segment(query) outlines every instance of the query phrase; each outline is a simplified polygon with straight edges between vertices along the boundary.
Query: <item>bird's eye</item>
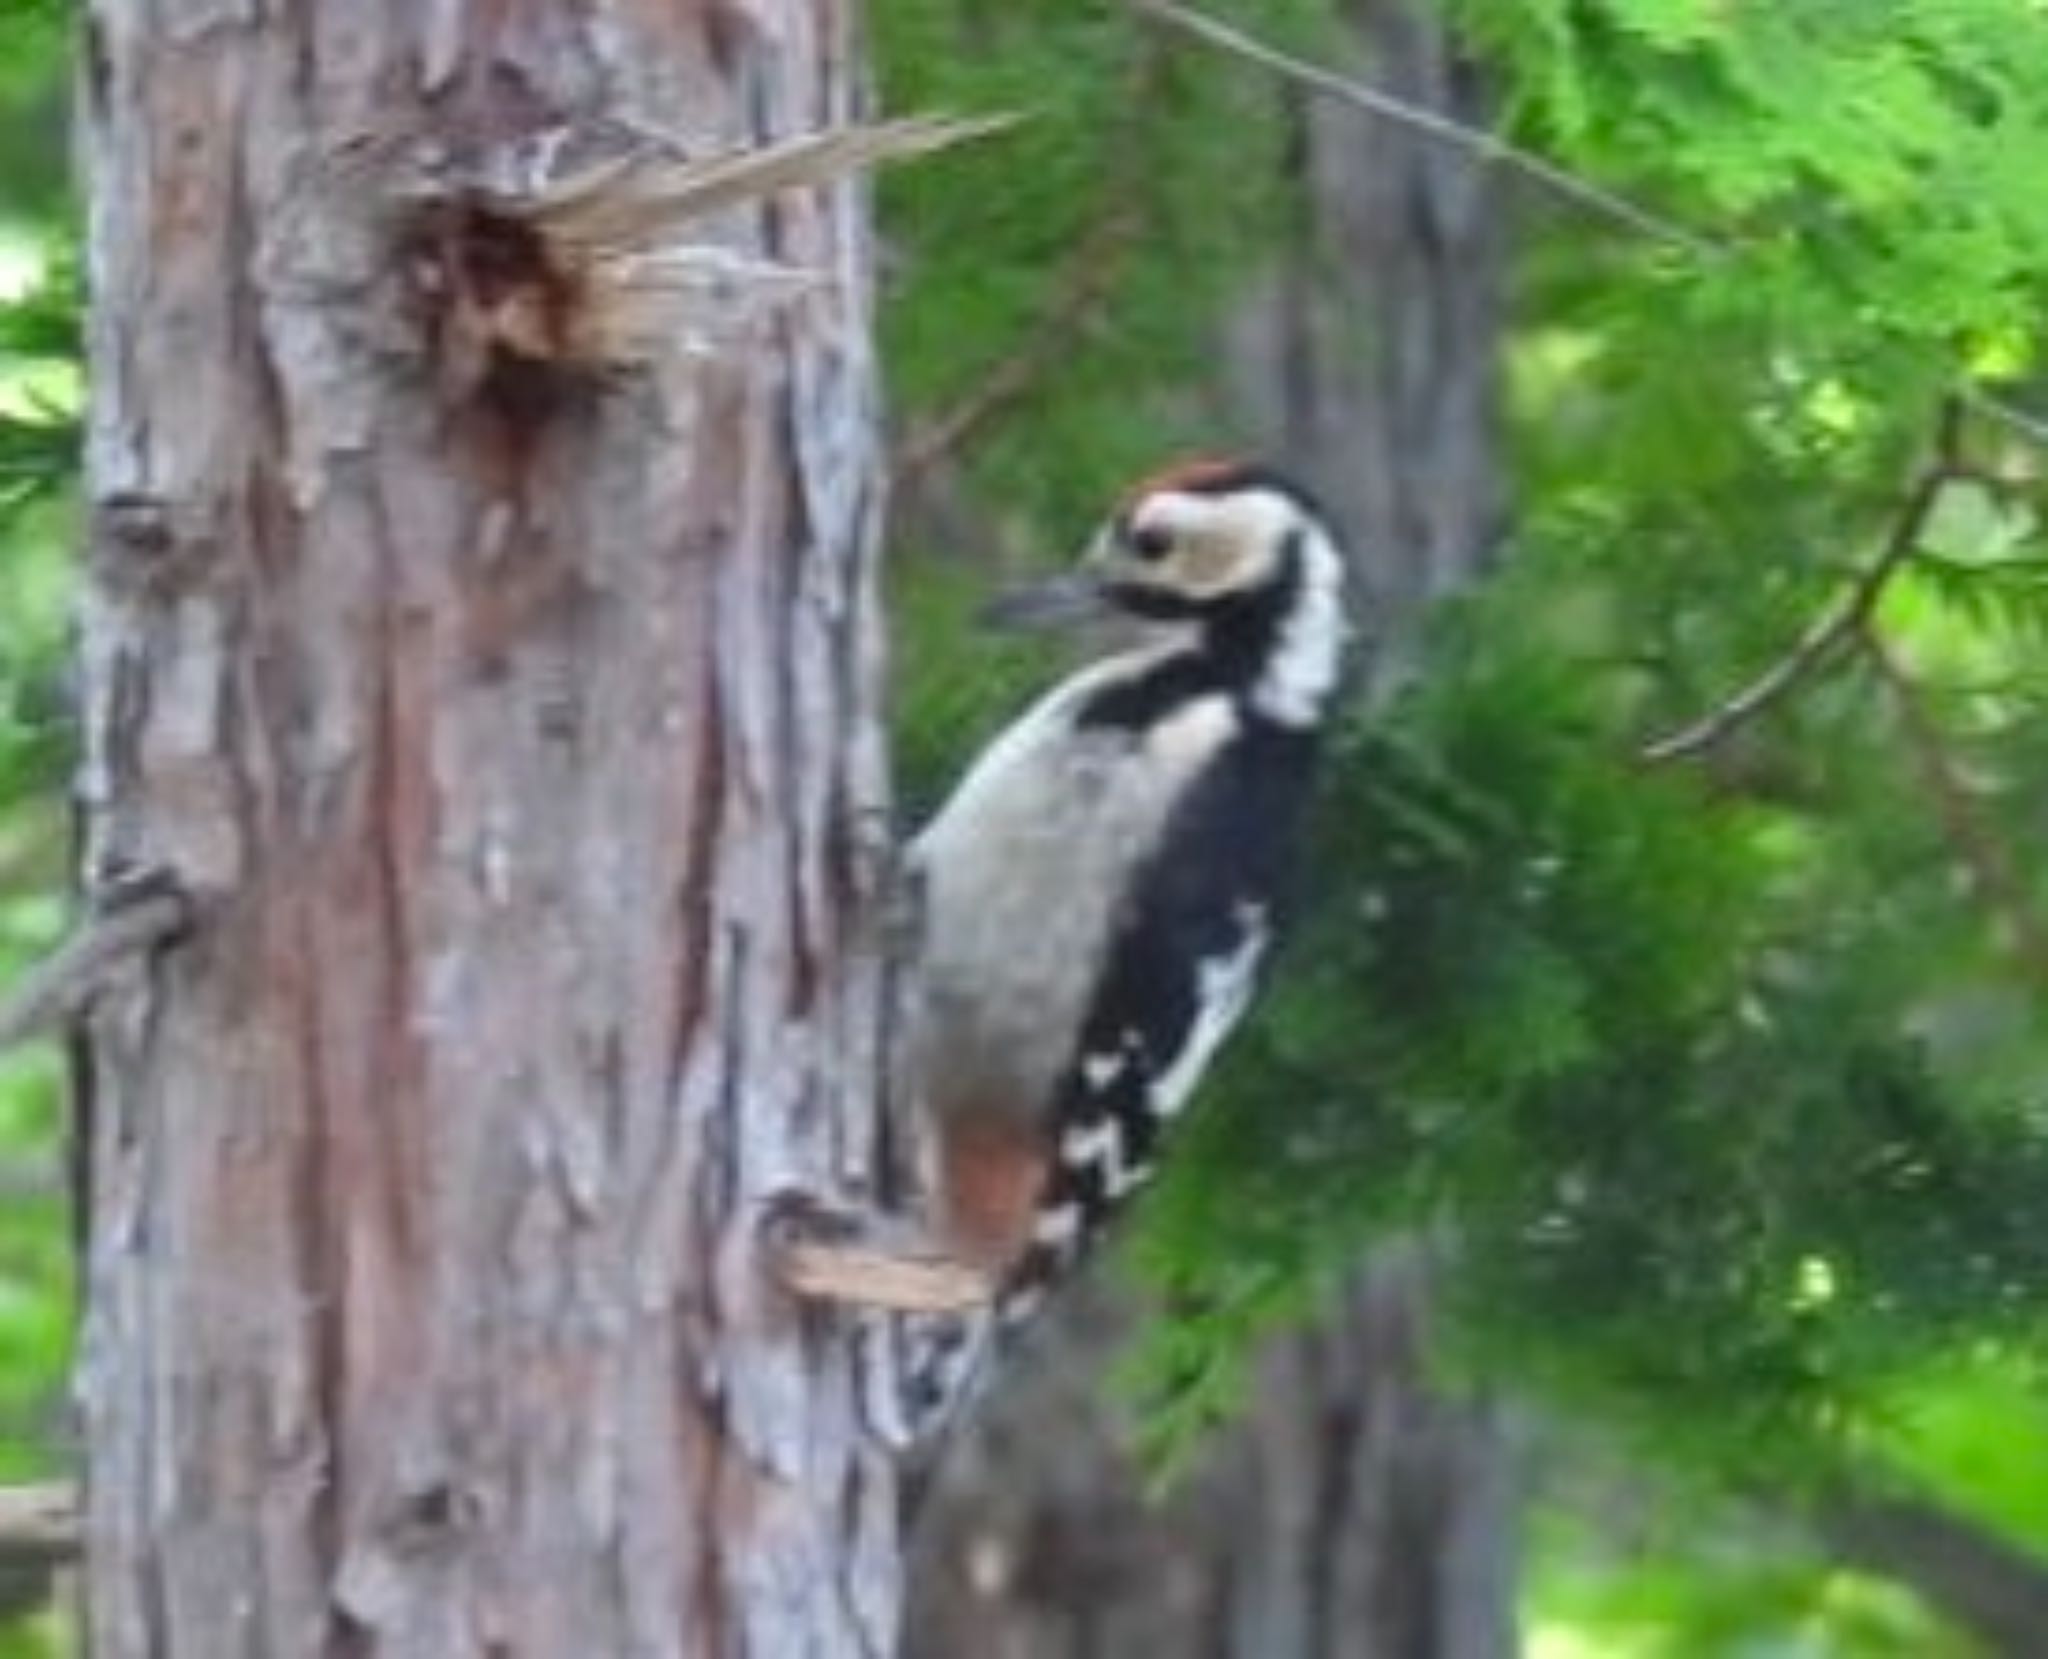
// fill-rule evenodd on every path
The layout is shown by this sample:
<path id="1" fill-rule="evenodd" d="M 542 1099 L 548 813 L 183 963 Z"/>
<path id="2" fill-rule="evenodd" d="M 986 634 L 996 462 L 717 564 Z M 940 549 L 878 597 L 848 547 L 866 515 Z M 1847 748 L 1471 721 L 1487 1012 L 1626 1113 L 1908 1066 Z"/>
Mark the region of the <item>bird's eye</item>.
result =
<path id="1" fill-rule="evenodd" d="M 1157 524 L 1133 526 L 1126 538 L 1128 547 L 1133 556 L 1145 562 L 1155 562 L 1166 557 L 1173 550 L 1174 540 L 1172 533 Z"/>

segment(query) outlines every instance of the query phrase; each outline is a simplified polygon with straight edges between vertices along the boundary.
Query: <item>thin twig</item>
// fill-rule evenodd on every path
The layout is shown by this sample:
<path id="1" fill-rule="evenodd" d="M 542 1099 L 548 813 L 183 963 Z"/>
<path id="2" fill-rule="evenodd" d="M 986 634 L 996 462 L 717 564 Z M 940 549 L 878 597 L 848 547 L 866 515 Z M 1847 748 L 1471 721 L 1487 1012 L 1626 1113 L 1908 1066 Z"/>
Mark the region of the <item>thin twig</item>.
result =
<path id="1" fill-rule="evenodd" d="M 1269 46 L 1231 25 L 1171 0 L 1130 0 L 1136 12 L 1200 39 L 1228 54 L 1260 66 L 1308 88 L 1468 154 L 1480 162 L 1514 172 L 1592 212 L 1706 259 L 1722 251 L 1711 240 L 1598 184 L 1484 130 L 1467 125 Z"/>
<path id="2" fill-rule="evenodd" d="M 75 1558 L 81 1551 L 77 1488 L 70 1482 L 56 1481 L 0 1487 L 0 1570 L 43 1571 Z"/>
<path id="3" fill-rule="evenodd" d="M 22 976 L 0 1009 L 0 1051 L 76 1020 L 116 967 L 180 932 L 191 920 L 190 902 L 182 892 L 158 888 L 123 900 L 86 918 L 68 938 Z"/>
<path id="4" fill-rule="evenodd" d="M 1512 171 L 1596 214 L 1706 260 L 1729 253 L 1729 244 L 1689 227 L 1493 133 L 1407 101 L 1272 46 L 1234 26 L 1175 0 L 1128 0 L 1135 12 L 1301 85 L 1474 157 L 1479 162 Z M 1960 380 L 1950 396 L 1951 408 L 1958 402 L 2048 449 L 2048 419 Z"/>
<path id="5" fill-rule="evenodd" d="M 1118 273 L 1118 256 L 1135 238 L 1140 218 L 1128 208 L 1119 208 L 1101 218 L 1073 249 L 1066 262 L 1068 270 L 1052 303 L 1032 322 L 1022 342 L 979 380 L 972 390 L 931 421 L 921 424 L 906 438 L 892 471 L 891 489 L 903 489 L 970 440 L 989 421 L 1023 398 L 1046 372 L 1057 364 L 1105 299 Z"/>
<path id="6" fill-rule="evenodd" d="M 1957 394 L 1973 409 L 2037 445 L 2048 448 L 2048 419 L 2021 408 L 2007 401 L 1975 388 L 1966 387 Z"/>
<path id="7" fill-rule="evenodd" d="M 1914 554 L 1944 488 L 1969 473 L 1959 452 L 1961 403 L 1953 396 L 1942 404 L 1934 453 L 1918 473 L 1877 555 L 1806 628 L 1790 648 L 1757 676 L 1705 714 L 1677 730 L 1641 746 L 1637 757 L 1645 763 L 1660 764 L 1698 756 L 1711 750 L 1810 679 L 1851 644 L 1877 606 L 1889 582 Z"/>
<path id="8" fill-rule="evenodd" d="M 0 1205 L 10 1206 L 54 1197 L 65 1190 L 66 1173 L 58 1158 L 53 1155 L 40 1156 L 26 1155 L 0 1159 Z"/>
<path id="9" fill-rule="evenodd" d="M 1859 629 L 1857 642 L 1896 707 L 1907 746 L 1936 805 L 1944 833 L 1982 900 L 2007 927 L 2009 950 L 2038 986 L 2048 987 L 2048 923 L 2037 913 L 2017 855 L 1986 815 L 1925 698 L 1923 690 L 1889 644 L 1867 624 Z"/>
<path id="10" fill-rule="evenodd" d="M 1051 301 L 1026 325 L 1020 341 L 948 408 L 907 433 L 891 468 L 891 490 L 905 490 L 965 446 L 996 417 L 1025 399 L 1039 382 L 1065 359 L 1078 335 L 1102 309 L 1122 272 L 1123 256 L 1141 237 L 1145 223 L 1147 129 L 1159 106 L 1164 84 L 1161 44 L 1148 36 L 1137 39 L 1131 61 L 1124 66 L 1118 112 L 1099 137 L 1103 163 L 1099 198 L 1084 229 L 1062 258 Z"/>

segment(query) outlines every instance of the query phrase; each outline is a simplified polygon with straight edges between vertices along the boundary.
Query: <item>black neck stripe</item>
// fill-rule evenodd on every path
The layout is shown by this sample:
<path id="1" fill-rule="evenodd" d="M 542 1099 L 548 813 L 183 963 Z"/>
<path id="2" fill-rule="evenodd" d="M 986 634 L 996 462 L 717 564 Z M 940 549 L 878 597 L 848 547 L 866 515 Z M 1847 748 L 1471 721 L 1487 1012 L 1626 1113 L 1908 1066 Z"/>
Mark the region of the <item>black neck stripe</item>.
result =
<path id="1" fill-rule="evenodd" d="M 1304 532 L 1297 527 L 1282 544 L 1279 567 L 1271 579 L 1252 590 L 1198 601 L 1144 590 L 1147 600 L 1169 601 L 1148 612 L 1117 594 L 1122 607 L 1160 619 L 1197 622 L 1198 638 L 1189 648 L 1171 653 L 1134 678 L 1106 686 L 1094 694 L 1077 713 L 1076 724 L 1144 730 L 1190 699 L 1213 691 L 1248 692 L 1270 665 L 1286 620 L 1298 602 L 1305 578 Z"/>

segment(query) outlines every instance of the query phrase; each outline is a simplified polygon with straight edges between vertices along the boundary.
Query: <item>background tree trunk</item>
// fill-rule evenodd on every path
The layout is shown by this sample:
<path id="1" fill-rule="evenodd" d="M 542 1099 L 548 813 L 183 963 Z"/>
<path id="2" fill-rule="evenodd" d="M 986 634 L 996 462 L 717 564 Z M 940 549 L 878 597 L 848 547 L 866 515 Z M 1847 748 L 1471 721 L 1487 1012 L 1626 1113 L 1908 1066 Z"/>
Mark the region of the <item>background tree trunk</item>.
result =
<path id="1" fill-rule="evenodd" d="M 1420 1252 L 1396 1249 L 1366 1271 L 1315 1331 L 1273 1344 L 1244 1422 L 1219 1442 L 1205 1468 L 1159 1508 L 1143 1499 L 1106 1396 L 1103 1364 L 1129 1332 L 1128 1308 L 1099 1286 L 1066 1308 L 952 1455 L 915 1545 L 908 1651 L 919 1659 L 1096 1659 L 1141 1652 L 1223 1659 L 1498 1659 L 1515 1651 L 1515 1494 L 1498 1412 L 1486 1402 L 1442 1400 L 1427 1379 L 1428 1271 Z M 1345 109 L 1321 103 L 1298 108 L 1301 236 L 1232 326 L 1230 407 L 1219 418 L 1312 482 L 1340 516 L 1360 557 L 1360 598 L 1382 678 L 1406 651 L 1426 603 L 1481 574 L 1501 514 L 1494 431 L 1503 247 L 1497 190 L 1465 159 Z M 1486 119 L 1476 75 L 1422 8 L 1387 0 L 1358 0 L 1351 10 L 1364 75 L 1398 96 L 1476 123 Z"/>
<path id="2" fill-rule="evenodd" d="M 1103 1659 L 1144 1652 L 1208 1659 L 1494 1659 L 1514 1653 L 1515 1494 L 1497 1413 L 1482 1403 L 1439 1399 L 1427 1379 L 1427 1279 L 1414 1257 L 1394 1251 L 1366 1272 L 1315 1329 L 1274 1343 L 1262 1362 L 1244 1420 L 1220 1439 L 1199 1470 L 1158 1505 L 1148 1501 L 1105 1393 L 1107 1363 L 1132 1331 L 1129 1304 L 1096 1288 L 1069 1306 L 955 1449 L 915 1540 L 905 1653 L 922 1659 Z"/>
<path id="3" fill-rule="evenodd" d="M 1378 676 L 1413 644 L 1426 605 L 1483 576 L 1503 517 L 1496 407 L 1504 324 L 1505 226 L 1497 177 L 1464 154 L 1338 104 L 1295 98 L 1297 193 L 1305 204 L 1297 238 L 1265 292 L 1239 311 L 1230 344 L 1236 409 L 1278 454 L 1313 478 L 1350 534 L 1358 560 L 1356 595 Z M 1481 129 L 1490 124 L 1481 76 L 1427 7 L 1404 0 L 1351 0 L 1346 11 L 1358 47 L 1355 61 L 1337 66 L 1417 106 Z"/>
<path id="4" fill-rule="evenodd" d="M 91 565 L 82 621 L 84 884 L 162 867 L 195 896 L 197 926 L 94 1015 L 89 1043 L 90 1263 L 80 1383 L 89 1438 L 90 1640 L 99 1656 L 843 1654 L 891 1649 L 897 1588 L 893 1472 L 858 1438 L 846 1343 L 763 1280 L 754 1239 L 760 1200 L 787 1182 L 828 1189 L 865 1171 L 872 1137 L 876 971 L 860 915 L 860 828 L 880 806 L 867 236 L 857 191 L 792 192 L 716 219 L 706 240 L 820 270 L 817 288 L 719 339 L 676 336 L 637 374 L 562 372 L 495 346 L 464 362 L 435 322 L 456 288 L 479 313 L 569 330 L 584 295 L 545 280 L 519 227 L 460 212 L 425 229 L 381 191 L 375 161 L 398 138 L 460 160 L 561 123 L 667 127 L 706 152 L 836 123 L 854 97 L 853 0 L 650 5 L 338 0 L 285 7 L 95 0 L 86 19 L 80 103 L 92 173 Z"/>

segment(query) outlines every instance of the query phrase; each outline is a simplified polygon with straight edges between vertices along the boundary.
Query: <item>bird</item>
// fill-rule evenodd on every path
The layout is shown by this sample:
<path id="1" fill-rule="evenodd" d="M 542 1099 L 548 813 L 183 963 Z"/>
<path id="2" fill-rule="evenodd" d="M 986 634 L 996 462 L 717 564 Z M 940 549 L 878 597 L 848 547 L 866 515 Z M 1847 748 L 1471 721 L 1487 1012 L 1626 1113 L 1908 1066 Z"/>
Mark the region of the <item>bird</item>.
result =
<path id="1" fill-rule="evenodd" d="M 1136 639 L 1054 684 L 981 749 L 907 850 L 921 908 L 919 983 L 923 1007 L 912 1077 L 933 1140 L 936 1226 L 947 1251 L 988 1275 L 999 1325 L 1025 1322 L 1159 1168 L 1169 1131 L 1257 995 L 1286 915 L 1317 763 L 1318 737 L 1340 682 L 1347 636 L 1345 553 L 1326 513 L 1302 486 L 1259 462 L 1209 459 L 1173 464 L 1123 495 L 1069 574 L 995 602 L 991 619 L 1014 626 L 1119 616 L 1137 624 Z"/>

